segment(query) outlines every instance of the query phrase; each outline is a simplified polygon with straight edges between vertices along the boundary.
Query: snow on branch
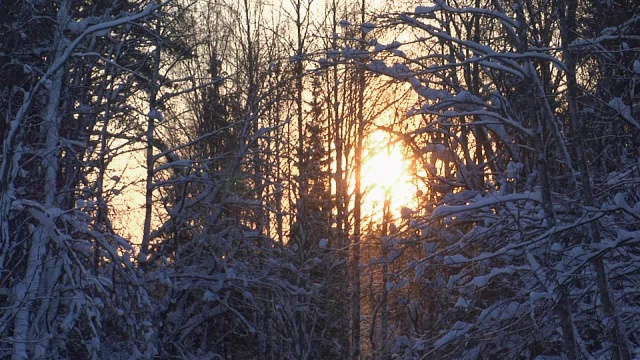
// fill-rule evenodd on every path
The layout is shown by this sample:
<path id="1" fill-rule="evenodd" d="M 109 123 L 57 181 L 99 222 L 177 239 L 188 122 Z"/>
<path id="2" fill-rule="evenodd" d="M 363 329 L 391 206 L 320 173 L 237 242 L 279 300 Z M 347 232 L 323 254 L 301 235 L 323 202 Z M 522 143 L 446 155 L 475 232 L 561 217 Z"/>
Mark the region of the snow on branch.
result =
<path id="1" fill-rule="evenodd" d="M 436 0 L 436 5 L 431 7 L 417 6 L 413 15 L 417 17 L 423 17 L 434 18 L 436 11 L 444 11 L 455 14 L 467 14 L 480 15 L 489 18 L 497 19 L 503 26 L 510 39 L 516 44 L 520 44 L 520 39 L 517 34 L 516 30 L 522 26 L 519 22 L 506 14 L 500 4 L 495 2 L 494 3 L 498 11 L 488 9 L 473 7 L 454 8 L 445 3 L 443 0 Z"/>
<path id="2" fill-rule="evenodd" d="M 507 118 L 495 112 L 484 110 L 462 111 L 445 111 L 443 114 L 436 111 L 431 111 L 425 108 L 414 113 L 425 113 L 434 115 L 438 115 L 442 118 L 444 118 L 474 116 L 479 116 L 482 120 L 473 122 L 467 125 L 477 125 L 496 124 L 496 121 L 489 121 L 485 118 L 490 118 L 500 121 L 497 123 L 502 123 L 515 129 L 518 130 L 528 137 L 535 137 L 534 131 L 523 126 L 513 119 Z"/>
<path id="3" fill-rule="evenodd" d="M 521 53 L 507 52 L 496 52 L 489 46 L 485 45 L 469 40 L 462 40 L 451 35 L 447 32 L 438 29 L 433 25 L 422 22 L 408 14 L 400 14 L 400 20 L 425 31 L 431 35 L 445 41 L 457 44 L 471 50 L 476 56 L 456 64 L 448 64 L 447 67 L 464 65 L 474 62 L 478 62 L 484 66 L 510 72 L 522 78 L 526 78 L 526 74 L 521 65 L 515 60 L 540 59 L 551 63 L 562 71 L 567 71 L 566 65 L 562 61 L 551 55 L 537 51 L 530 51 Z M 498 59 L 500 64 L 490 61 L 484 60 Z M 438 66 L 432 69 L 438 69 Z"/>
<path id="4" fill-rule="evenodd" d="M 84 39 L 91 34 L 122 25 L 135 22 L 151 15 L 173 0 L 166 0 L 159 4 L 150 3 L 142 11 L 115 19 L 89 26 L 77 37 L 69 44 L 63 54 L 57 58 L 55 60 L 41 79 L 39 83 L 41 83 L 59 69 L 66 62 L 73 52 Z"/>
<path id="5" fill-rule="evenodd" d="M 499 21 L 512 30 L 519 27 L 519 23 L 504 13 L 488 9 L 472 7 L 454 8 L 450 6 L 443 0 L 435 0 L 436 5 L 431 7 L 417 6 L 414 15 L 424 15 L 433 13 L 437 11 L 444 11 L 449 13 L 482 15 L 499 20 Z"/>
<path id="6" fill-rule="evenodd" d="M 636 120 L 632 114 L 632 107 L 624 103 L 620 97 L 614 97 L 610 102 L 609 100 L 608 106 L 618 113 L 622 118 L 630 124 L 634 126 L 635 128 L 640 130 L 640 123 Z"/>
<path id="7" fill-rule="evenodd" d="M 3 153 L 7 154 L 9 149 L 13 144 L 14 140 L 31 105 L 34 95 L 37 94 L 39 89 L 47 86 L 51 78 L 68 60 L 73 54 L 75 50 L 86 37 L 94 33 L 119 26 L 128 23 L 132 23 L 149 16 L 173 0 L 166 0 L 159 4 L 150 3 L 142 11 L 115 19 L 86 27 L 83 32 L 67 45 L 64 51 L 58 56 L 54 60 L 47 70 L 40 78 L 31 91 L 24 94 L 22 103 L 15 116 L 10 122 L 10 127 L 3 146 Z M 9 168 L 9 160 L 17 161 L 17 157 L 12 159 L 7 158 L 0 161 L 0 178 L 6 179 L 7 168 Z M 15 165 L 13 169 L 18 169 Z M 11 178 L 15 175 L 11 173 Z"/>
<path id="8" fill-rule="evenodd" d="M 486 198 L 479 201 L 473 202 L 466 205 L 455 206 L 443 205 L 434 209 L 431 215 L 431 219 L 435 219 L 442 218 L 460 213 L 466 212 L 492 206 L 509 202 L 522 201 L 533 201 L 538 203 L 542 203 L 542 195 L 538 192 L 528 192 L 504 195 L 502 196 L 494 196 L 490 198 Z"/>

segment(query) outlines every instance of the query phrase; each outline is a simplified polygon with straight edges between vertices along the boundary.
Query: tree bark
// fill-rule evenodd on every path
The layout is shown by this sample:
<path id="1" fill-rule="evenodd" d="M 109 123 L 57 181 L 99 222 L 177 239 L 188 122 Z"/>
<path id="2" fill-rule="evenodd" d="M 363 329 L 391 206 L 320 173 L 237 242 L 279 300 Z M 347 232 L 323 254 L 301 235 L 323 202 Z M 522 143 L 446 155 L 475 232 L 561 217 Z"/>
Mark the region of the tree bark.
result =
<path id="1" fill-rule="evenodd" d="M 569 114 L 575 146 L 575 152 L 580 172 L 580 191 L 583 203 L 587 206 L 594 207 L 595 203 L 591 186 L 588 166 L 585 152 L 582 125 L 580 121 L 577 101 L 578 93 L 578 88 L 576 76 L 576 64 L 568 44 L 575 40 L 577 0 L 558 0 L 558 11 L 562 44 L 562 51 L 567 70 L 566 74 L 567 80 L 567 98 L 569 106 Z M 623 326 L 615 309 L 615 302 L 609 289 L 609 282 L 607 278 L 603 259 L 599 257 L 594 260 L 593 264 L 596 274 L 596 282 L 600 299 L 604 313 L 611 320 L 612 325 L 605 324 L 605 328 L 609 329 L 610 342 L 612 343 L 611 356 L 613 360 L 630 360 L 630 351 Z M 598 221 L 590 222 L 587 230 L 589 243 L 601 243 L 601 236 Z"/>
<path id="2" fill-rule="evenodd" d="M 46 211 L 56 206 L 59 145 L 59 136 L 60 122 L 58 111 L 63 87 L 64 73 L 64 67 L 60 66 L 51 75 L 49 80 L 47 103 L 42 116 L 43 122 L 40 132 L 45 139 L 45 147 L 43 151 L 42 166 L 45 170 L 44 199 L 43 209 L 31 209 L 32 214 L 39 223 L 35 225 L 30 225 L 31 243 L 27 263 L 26 273 L 19 283 L 16 288 L 16 305 L 18 310 L 14 319 L 14 343 L 12 355 L 12 360 L 21 360 L 29 358 L 40 358 L 46 355 L 48 350 L 49 330 L 33 328 L 35 324 L 31 321 L 32 311 L 41 296 L 49 293 L 50 289 L 42 288 L 41 279 L 44 270 L 47 266 L 43 261 L 55 230 L 53 220 Z M 64 39 L 64 30 L 69 18 L 70 5 L 68 0 L 64 0 L 60 5 L 57 15 L 57 25 L 52 42 L 55 47 L 55 54 L 54 61 L 62 57 L 66 49 L 66 43 Z"/>
<path id="3" fill-rule="evenodd" d="M 145 190 L 145 203 L 144 208 L 145 210 L 142 241 L 139 252 L 138 260 L 141 265 L 146 263 L 148 255 L 148 250 L 151 238 L 151 229 L 153 202 L 154 178 L 155 157 L 154 154 L 154 141 L 155 123 L 158 118 L 158 107 L 157 98 L 159 86 L 158 82 L 161 53 L 161 49 L 158 41 L 151 55 L 151 61 L 153 61 L 153 73 L 149 87 L 149 113 L 147 117 L 146 142 L 146 167 Z"/>

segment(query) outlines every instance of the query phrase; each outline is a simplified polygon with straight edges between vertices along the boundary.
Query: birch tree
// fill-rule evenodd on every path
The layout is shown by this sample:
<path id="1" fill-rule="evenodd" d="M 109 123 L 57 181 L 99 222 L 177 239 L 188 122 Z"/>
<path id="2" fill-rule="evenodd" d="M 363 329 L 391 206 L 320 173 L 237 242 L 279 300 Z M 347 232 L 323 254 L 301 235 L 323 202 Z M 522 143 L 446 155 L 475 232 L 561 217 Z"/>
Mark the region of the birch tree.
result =
<path id="1" fill-rule="evenodd" d="M 11 58 L 11 63 L 18 65 L 26 80 L 18 80 L 2 90 L 9 102 L 2 109 L 2 128 L 3 146 L 0 169 L 2 181 L 0 259 L 4 313 L 0 335 L 3 343 L 11 344 L 10 356 L 15 359 L 71 356 L 75 354 L 90 358 L 100 358 L 119 340 L 106 337 L 103 317 L 122 316 L 123 309 L 139 308 L 135 303 L 127 303 L 131 297 L 143 300 L 146 292 L 139 285 L 129 260 L 131 245 L 115 233 L 103 211 L 103 184 L 95 181 L 91 159 L 100 139 L 95 132 L 111 117 L 126 116 L 127 107 L 117 100 L 115 85 L 123 83 L 123 94 L 131 91 L 127 77 L 135 73 L 126 57 L 138 50 L 128 35 L 132 27 L 144 27 L 147 20 L 157 14 L 164 4 L 102 4 L 89 13 L 79 4 L 68 0 L 60 3 L 42 2 L 36 9 L 27 4 L 5 8 L 14 28 L 5 28 L 7 38 L 25 42 L 12 42 L 2 59 Z M 113 322 L 115 328 L 133 334 L 119 352 L 154 354 L 154 346 L 141 335 L 143 324 L 123 320 Z M 111 296 L 122 289 L 123 281 L 127 284 L 125 291 L 117 297 Z M 87 91 L 80 86 L 95 82 L 96 86 Z M 122 43 L 113 43 L 114 38 L 121 39 Z"/>

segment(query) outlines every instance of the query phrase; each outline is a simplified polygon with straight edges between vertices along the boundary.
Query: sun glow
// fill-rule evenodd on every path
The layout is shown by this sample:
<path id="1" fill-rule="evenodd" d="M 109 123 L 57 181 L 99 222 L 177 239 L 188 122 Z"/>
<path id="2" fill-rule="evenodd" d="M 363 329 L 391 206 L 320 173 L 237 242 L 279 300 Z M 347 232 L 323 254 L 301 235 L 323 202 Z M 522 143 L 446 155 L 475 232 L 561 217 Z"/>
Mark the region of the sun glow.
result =
<path id="1" fill-rule="evenodd" d="M 402 206 L 411 207 L 414 201 L 416 191 L 409 174 L 409 163 L 403 155 L 401 145 L 397 143 L 390 143 L 388 134 L 382 131 L 376 131 L 367 139 L 368 147 L 363 165 L 362 184 L 365 190 L 364 201 L 365 211 L 381 214 L 385 199 L 389 200 L 391 213 L 395 218 L 399 213 Z"/>

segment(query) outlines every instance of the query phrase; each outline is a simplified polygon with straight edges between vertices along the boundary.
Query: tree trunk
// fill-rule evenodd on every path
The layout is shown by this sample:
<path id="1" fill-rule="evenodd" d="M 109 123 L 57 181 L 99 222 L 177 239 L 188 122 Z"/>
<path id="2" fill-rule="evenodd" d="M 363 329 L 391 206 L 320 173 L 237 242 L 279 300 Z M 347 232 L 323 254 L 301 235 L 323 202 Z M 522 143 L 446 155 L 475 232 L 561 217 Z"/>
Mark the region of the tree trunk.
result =
<path id="1" fill-rule="evenodd" d="M 151 236 L 151 229 L 153 202 L 154 178 L 155 157 L 154 154 L 154 141 L 155 123 L 159 118 L 157 98 L 159 85 L 158 81 L 161 55 L 161 49 L 158 41 L 156 47 L 151 55 L 151 61 L 153 61 L 153 74 L 151 80 L 149 92 L 149 113 L 147 117 L 146 142 L 146 162 L 145 195 L 145 213 L 143 229 L 143 237 L 139 252 L 138 260 L 141 265 L 146 263 L 148 255 Z"/>
<path id="2" fill-rule="evenodd" d="M 46 211 L 57 206 L 56 202 L 57 188 L 60 120 L 58 115 L 58 111 L 63 87 L 64 73 L 64 67 L 60 66 L 51 76 L 48 92 L 49 97 L 42 116 L 43 122 L 40 132 L 45 139 L 45 146 L 43 153 L 42 166 L 45 170 L 44 199 L 43 209 L 31 209 L 31 212 L 39 223 L 35 225 L 30 225 L 31 242 L 25 275 L 16 287 L 16 305 L 18 310 L 14 319 L 14 345 L 12 355 L 12 360 L 20 360 L 30 358 L 40 358 L 47 355 L 50 334 L 47 328 L 43 329 L 36 328 L 40 324 L 32 322 L 32 309 L 36 308 L 41 296 L 50 296 L 51 289 L 41 287 L 43 270 L 49 267 L 43 262 L 55 229 L 55 224 Z M 57 14 L 57 26 L 53 41 L 55 48 L 54 62 L 61 57 L 66 49 L 66 44 L 63 33 L 69 17 L 69 0 L 64 0 L 61 4 Z"/>
<path id="3" fill-rule="evenodd" d="M 567 70 L 567 92 L 569 107 L 569 114 L 572 131 L 574 135 L 575 151 L 580 172 L 580 180 L 582 200 L 586 206 L 591 207 L 595 206 L 585 151 L 582 127 L 580 122 L 577 102 L 578 90 L 576 76 L 576 64 L 568 45 L 575 39 L 576 23 L 576 11 L 577 5 L 576 0 L 558 0 L 558 11 L 562 43 L 562 51 Z M 607 278 L 603 258 L 597 257 L 593 263 L 596 274 L 596 281 L 600 298 L 604 313 L 608 319 L 612 320 L 610 325 L 604 325 L 609 331 L 610 342 L 612 343 L 611 356 L 613 360 L 630 360 L 630 353 L 623 325 L 615 309 L 615 303 L 609 290 L 609 282 Z M 588 238 L 590 243 L 601 243 L 601 236 L 598 222 L 594 221 L 589 224 L 588 231 Z"/>

